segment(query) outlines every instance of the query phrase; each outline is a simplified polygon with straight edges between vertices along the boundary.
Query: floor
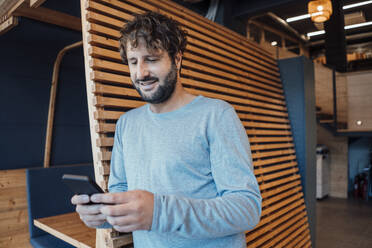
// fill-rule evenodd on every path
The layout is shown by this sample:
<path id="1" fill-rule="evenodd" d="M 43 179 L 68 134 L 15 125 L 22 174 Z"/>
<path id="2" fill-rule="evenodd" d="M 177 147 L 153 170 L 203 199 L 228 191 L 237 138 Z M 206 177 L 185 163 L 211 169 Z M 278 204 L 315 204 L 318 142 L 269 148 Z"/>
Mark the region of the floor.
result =
<path id="1" fill-rule="evenodd" d="M 316 248 L 372 248 L 372 199 L 368 202 L 364 201 L 350 200 L 334 198 L 326 198 L 317 202 L 317 223 Z"/>

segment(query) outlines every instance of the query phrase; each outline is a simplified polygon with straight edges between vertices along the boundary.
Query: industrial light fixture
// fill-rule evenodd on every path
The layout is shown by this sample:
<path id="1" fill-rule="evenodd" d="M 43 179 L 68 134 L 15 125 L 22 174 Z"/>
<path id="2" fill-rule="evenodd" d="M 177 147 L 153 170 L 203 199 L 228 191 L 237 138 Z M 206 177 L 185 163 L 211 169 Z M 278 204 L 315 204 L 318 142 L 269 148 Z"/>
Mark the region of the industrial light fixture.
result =
<path id="1" fill-rule="evenodd" d="M 332 14 L 332 5 L 331 0 L 313 0 L 315 1 L 310 1 L 308 4 L 308 11 L 311 17 L 311 20 L 314 22 L 322 23 L 328 20 Z M 315 13 L 321 13 L 316 15 L 315 14 Z"/>
<path id="2" fill-rule="evenodd" d="M 271 46 L 277 46 L 278 45 L 277 41 L 272 41 L 271 44 Z"/>
<path id="3" fill-rule="evenodd" d="M 372 25 L 372 21 L 368 22 L 365 22 L 357 24 L 349 25 L 344 27 L 345 30 L 353 29 L 356 28 L 366 26 Z M 325 30 L 322 30 L 318 31 L 307 33 L 307 36 L 310 37 L 323 34 L 325 33 Z"/>
<path id="4" fill-rule="evenodd" d="M 353 8 L 363 6 L 368 4 L 372 4 L 372 0 L 368 0 L 370 1 L 365 1 L 357 3 L 347 5 L 343 6 L 343 8 L 344 10 Z M 309 18 L 312 16 L 309 14 L 306 14 L 302 15 L 288 18 L 287 17 L 286 22 L 290 23 L 291 22 L 297 21 Z M 317 12 L 312 15 L 317 15 L 321 13 Z"/>

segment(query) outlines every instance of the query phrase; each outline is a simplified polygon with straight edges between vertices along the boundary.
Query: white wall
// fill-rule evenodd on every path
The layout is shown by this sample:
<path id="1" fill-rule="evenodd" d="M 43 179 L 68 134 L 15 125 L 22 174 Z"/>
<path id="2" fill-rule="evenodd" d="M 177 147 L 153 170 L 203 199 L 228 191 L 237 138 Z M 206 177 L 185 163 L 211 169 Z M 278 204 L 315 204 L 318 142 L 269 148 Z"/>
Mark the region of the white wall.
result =
<path id="1" fill-rule="evenodd" d="M 318 144 L 323 144 L 327 146 L 330 152 L 329 156 L 330 168 L 330 178 L 329 176 L 330 184 L 330 191 L 329 196 L 334 197 L 343 198 L 347 198 L 348 186 L 348 138 L 343 136 L 334 136 L 327 130 L 318 124 L 317 129 L 317 140 Z"/>
<path id="2" fill-rule="evenodd" d="M 348 91 L 347 104 L 348 102 L 348 128 L 354 130 L 372 130 L 372 71 L 365 71 L 367 72 L 351 73 L 346 74 L 347 79 Z M 357 120 L 363 121 L 361 126 L 356 125 Z"/>

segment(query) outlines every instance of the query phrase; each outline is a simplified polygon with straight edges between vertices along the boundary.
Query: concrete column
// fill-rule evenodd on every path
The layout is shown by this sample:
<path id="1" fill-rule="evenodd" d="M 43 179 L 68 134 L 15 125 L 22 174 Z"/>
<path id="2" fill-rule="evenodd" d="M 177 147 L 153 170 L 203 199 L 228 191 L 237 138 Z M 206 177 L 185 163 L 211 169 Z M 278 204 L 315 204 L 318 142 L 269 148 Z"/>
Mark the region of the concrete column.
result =
<path id="1" fill-rule="evenodd" d="M 293 58 L 280 60 L 278 61 L 286 99 L 289 116 L 295 147 L 305 200 L 309 221 L 311 236 L 313 247 L 316 247 L 315 243 L 316 211 L 316 143 L 317 139 L 316 126 L 315 99 L 314 67 L 312 61 L 303 56 Z"/>

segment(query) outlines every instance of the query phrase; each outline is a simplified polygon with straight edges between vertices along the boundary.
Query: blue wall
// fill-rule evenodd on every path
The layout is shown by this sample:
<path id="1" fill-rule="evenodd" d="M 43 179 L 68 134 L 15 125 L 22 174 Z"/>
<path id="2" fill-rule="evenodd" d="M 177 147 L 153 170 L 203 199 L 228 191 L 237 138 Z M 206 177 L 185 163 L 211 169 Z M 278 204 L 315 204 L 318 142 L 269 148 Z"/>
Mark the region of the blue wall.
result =
<path id="1" fill-rule="evenodd" d="M 23 18 L 20 18 L 17 26 L 0 37 L 0 152 L 1 156 L 0 169 L 12 169 L 42 166 L 44 153 L 46 127 L 49 102 L 50 87 L 54 62 L 59 51 L 64 47 L 82 39 L 80 32 L 72 31 L 47 24 Z M 85 79 L 82 48 L 78 48 L 67 53 L 61 65 L 59 85 L 56 106 L 51 163 L 53 165 L 80 163 L 92 163 L 87 103 L 85 88 Z"/>
<path id="2" fill-rule="evenodd" d="M 352 193 L 355 176 L 360 173 L 362 173 L 364 168 L 369 168 L 370 164 L 370 160 L 372 155 L 372 137 L 365 137 L 361 138 L 349 138 L 349 149 L 348 153 L 349 155 L 348 159 L 349 167 L 349 178 L 348 189 L 349 193 Z"/>
<path id="3" fill-rule="evenodd" d="M 316 214 L 315 210 L 316 182 L 316 130 L 315 107 L 315 96 L 314 69 L 312 61 L 302 56 L 293 58 L 280 60 L 278 62 L 285 95 L 296 153 L 306 205 L 312 241 L 312 243 L 315 247 L 315 236 Z"/>

